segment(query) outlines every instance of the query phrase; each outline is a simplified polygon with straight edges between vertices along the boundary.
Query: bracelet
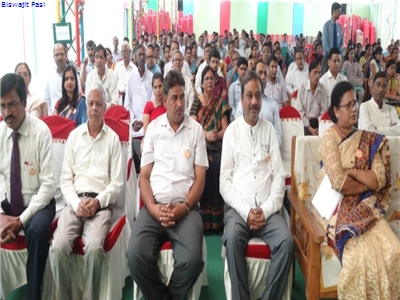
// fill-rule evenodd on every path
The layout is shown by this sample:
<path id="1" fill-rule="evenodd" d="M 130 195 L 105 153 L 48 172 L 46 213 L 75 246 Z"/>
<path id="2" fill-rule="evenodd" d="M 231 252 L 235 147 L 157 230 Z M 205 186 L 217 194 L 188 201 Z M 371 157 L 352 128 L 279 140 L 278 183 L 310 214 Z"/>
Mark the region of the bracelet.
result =
<path id="1" fill-rule="evenodd" d="M 364 192 L 368 191 L 369 189 L 367 185 L 364 185 Z"/>
<path id="2" fill-rule="evenodd" d="M 186 214 L 188 215 L 190 212 L 191 211 L 189 203 L 186 201 L 183 202 L 186 204 Z"/>

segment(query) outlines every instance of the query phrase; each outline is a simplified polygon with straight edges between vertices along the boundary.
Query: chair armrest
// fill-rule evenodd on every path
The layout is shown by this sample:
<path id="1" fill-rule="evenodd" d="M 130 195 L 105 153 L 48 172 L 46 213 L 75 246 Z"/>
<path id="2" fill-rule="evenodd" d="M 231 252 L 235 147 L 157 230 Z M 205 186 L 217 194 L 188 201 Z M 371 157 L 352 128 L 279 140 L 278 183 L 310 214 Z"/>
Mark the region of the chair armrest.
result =
<path id="1" fill-rule="evenodd" d="M 302 223 L 306 230 L 310 235 L 313 241 L 317 244 L 321 244 L 324 240 L 324 233 L 319 224 L 315 220 L 313 216 L 304 204 L 296 194 L 295 195 L 291 189 L 288 194 L 288 197 L 293 208 L 297 214 Z M 292 228 L 292 223 L 291 226 Z"/>

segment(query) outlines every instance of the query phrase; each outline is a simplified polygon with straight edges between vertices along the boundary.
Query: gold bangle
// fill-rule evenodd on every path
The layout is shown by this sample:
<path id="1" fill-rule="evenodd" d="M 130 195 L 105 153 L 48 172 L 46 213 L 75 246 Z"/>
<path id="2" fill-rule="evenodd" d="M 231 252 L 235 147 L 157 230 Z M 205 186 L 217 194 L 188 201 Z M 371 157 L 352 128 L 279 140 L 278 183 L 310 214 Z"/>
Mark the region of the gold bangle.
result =
<path id="1" fill-rule="evenodd" d="M 364 185 L 364 190 L 365 192 L 369 190 L 368 186 L 366 185 Z"/>

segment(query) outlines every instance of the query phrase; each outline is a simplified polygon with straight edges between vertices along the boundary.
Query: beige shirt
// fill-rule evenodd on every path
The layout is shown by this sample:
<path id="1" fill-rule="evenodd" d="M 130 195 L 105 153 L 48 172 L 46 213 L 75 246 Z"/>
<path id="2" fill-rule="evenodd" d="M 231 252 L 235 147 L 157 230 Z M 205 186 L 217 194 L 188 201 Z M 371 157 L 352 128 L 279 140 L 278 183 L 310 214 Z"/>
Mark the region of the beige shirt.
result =
<path id="1" fill-rule="evenodd" d="M 305 127 L 309 126 L 309 118 L 321 118 L 322 114 L 327 110 L 329 105 L 327 92 L 324 86 L 319 83 L 313 96 L 310 83 L 310 80 L 309 80 L 301 85 L 298 91 L 297 100 L 298 98 L 297 108 L 302 118 L 304 126 Z"/>
<path id="2" fill-rule="evenodd" d="M 178 130 L 174 132 L 170 125 L 166 114 L 164 114 L 150 123 L 147 129 L 146 134 L 141 161 L 141 167 L 145 166 L 149 164 L 154 163 L 151 174 L 150 182 L 155 201 L 158 203 L 165 204 L 171 201 L 175 202 L 184 201 L 195 180 L 195 165 L 202 166 L 208 168 L 208 161 L 203 130 L 201 125 L 185 114 L 182 122 Z"/>
<path id="3" fill-rule="evenodd" d="M 18 131 L 21 135 L 18 142 L 20 154 L 22 193 L 25 207 L 27 207 L 20 217 L 22 223 L 26 225 L 31 218 L 40 210 L 47 206 L 56 193 L 56 181 L 54 175 L 53 155 L 52 144 L 52 137 L 49 129 L 44 122 L 26 113 L 23 123 Z M 10 202 L 10 167 L 13 144 L 11 136 L 13 130 L 8 127 L 5 122 L 1 122 L 0 125 L 0 174 L 4 176 L 5 182 L 5 191 L 0 195 L 0 199 L 7 198 Z M 0 213 L 3 212 L 0 206 Z"/>
<path id="4" fill-rule="evenodd" d="M 78 194 L 86 192 L 99 194 L 96 198 L 99 200 L 101 208 L 107 207 L 116 202 L 123 184 L 121 148 L 118 136 L 113 130 L 103 123 L 102 129 L 96 138 L 91 137 L 88 130 L 88 122 L 72 131 L 69 136 L 66 145 L 63 166 L 61 174 L 60 185 L 62 193 L 65 197 L 67 204 L 71 205 L 76 213 L 80 200 Z"/>

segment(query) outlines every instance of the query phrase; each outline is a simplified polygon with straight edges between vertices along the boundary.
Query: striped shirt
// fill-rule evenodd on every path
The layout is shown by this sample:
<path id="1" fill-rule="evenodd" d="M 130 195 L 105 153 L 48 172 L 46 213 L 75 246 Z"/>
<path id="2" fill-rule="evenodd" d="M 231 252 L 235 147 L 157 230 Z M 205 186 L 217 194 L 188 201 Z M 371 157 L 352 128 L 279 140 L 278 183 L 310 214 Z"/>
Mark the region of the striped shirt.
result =
<path id="1" fill-rule="evenodd" d="M 284 82 L 282 81 L 277 77 L 276 78 L 274 82 L 269 81 L 267 77 L 266 86 L 264 93 L 267 97 L 271 98 L 277 103 L 279 111 L 282 107 L 284 102 L 288 101 L 287 90 Z"/>

